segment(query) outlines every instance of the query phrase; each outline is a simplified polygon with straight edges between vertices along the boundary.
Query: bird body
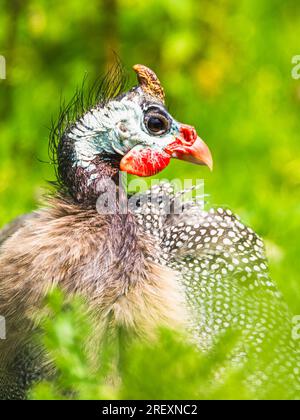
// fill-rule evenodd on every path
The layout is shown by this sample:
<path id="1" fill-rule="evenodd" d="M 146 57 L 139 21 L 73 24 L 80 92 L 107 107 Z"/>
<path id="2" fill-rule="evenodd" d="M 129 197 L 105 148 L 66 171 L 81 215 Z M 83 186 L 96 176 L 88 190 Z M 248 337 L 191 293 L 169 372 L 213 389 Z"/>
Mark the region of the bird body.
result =
<path id="1" fill-rule="evenodd" d="M 67 202 L 55 200 L 51 203 L 52 207 L 36 212 L 32 218 L 28 218 L 22 227 L 3 245 L 0 258 L 1 276 L 1 311 L 5 314 L 7 326 L 7 340 L 0 342 L 1 352 L 0 362 L 7 375 L 16 377 L 16 382 L 26 383 L 26 388 L 31 382 L 26 371 L 35 372 L 35 366 L 30 367 L 19 366 L 19 356 L 30 343 L 30 337 L 36 323 L 36 315 L 42 308 L 46 294 L 58 285 L 70 296 L 78 294 L 84 297 L 93 315 L 97 318 L 98 331 L 97 336 L 99 340 L 106 333 L 120 326 L 129 329 L 142 336 L 151 336 L 158 324 L 174 328 L 182 325 L 184 318 L 183 292 L 177 280 L 176 272 L 153 261 L 153 255 L 159 257 L 157 245 L 150 235 L 146 237 L 133 215 L 122 215 L 103 216 L 91 209 L 85 210 Z"/>
<path id="2" fill-rule="evenodd" d="M 173 157 L 212 167 L 212 159 L 208 149 L 192 127 L 177 123 L 164 108 L 164 92 L 155 74 L 144 66 L 135 66 L 140 85 L 125 94 L 93 107 L 74 121 L 59 125 L 58 143 L 56 148 L 60 191 L 44 208 L 15 222 L 0 233 L 0 311 L 7 319 L 7 340 L 0 341 L 0 395 L 7 398 L 22 398 L 31 383 L 43 376 L 39 351 L 32 349 L 31 336 L 38 324 L 38 315 L 43 306 L 45 295 L 58 285 L 68 296 L 83 295 L 95 319 L 95 334 L 98 338 L 120 326 L 142 337 L 151 337 L 158 325 L 188 330 L 191 338 L 201 350 L 206 351 L 212 348 L 221 335 L 232 329 L 240 332 L 243 340 L 228 357 L 228 366 L 243 362 L 253 348 L 257 357 L 257 372 L 252 381 L 262 387 L 273 381 L 281 382 L 275 373 L 281 371 L 295 387 L 299 384 L 299 351 L 290 337 L 290 315 L 276 287 L 270 279 L 262 241 L 257 235 L 228 210 L 221 208 L 201 209 L 198 204 L 181 202 L 184 192 L 175 192 L 170 184 L 162 183 L 134 198 L 135 205 L 124 213 L 116 203 L 113 212 L 100 212 L 97 203 L 107 192 L 107 180 L 113 184 L 117 195 L 122 196 L 123 188 L 118 177 L 120 170 L 140 176 L 149 176 L 160 172 Z M 275 338 L 278 343 L 267 372 L 260 364 L 260 355 Z"/>

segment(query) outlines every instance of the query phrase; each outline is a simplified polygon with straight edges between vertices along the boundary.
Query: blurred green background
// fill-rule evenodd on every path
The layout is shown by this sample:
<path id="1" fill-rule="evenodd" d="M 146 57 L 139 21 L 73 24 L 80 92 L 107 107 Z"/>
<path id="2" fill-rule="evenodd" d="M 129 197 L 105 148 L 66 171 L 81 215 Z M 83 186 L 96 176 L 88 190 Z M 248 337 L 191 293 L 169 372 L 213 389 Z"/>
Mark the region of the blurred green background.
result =
<path id="1" fill-rule="evenodd" d="M 51 119 L 57 114 L 61 96 L 69 99 L 87 71 L 92 79 L 105 71 L 113 61 L 116 51 L 128 71 L 136 63 L 146 64 L 157 72 L 165 87 L 171 112 L 180 121 L 194 125 L 210 146 L 216 161 L 213 175 L 201 168 L 175 162 L 162 174 L 165 179 L 175 176 L 205 178 L 205 188 L 211 203 L 228 206 L 236 212 L 266 240 L 272 276 L 278 284 L 294 313 L 300 313 L 299 271 L 300 267 L 300 141 L 300 82 L 291 78 L 292 57 L 300 53 L 300 6 L 298 0 L 193 0 L 91 0 L 84 3 L 79 0 L 66 0 L 62 2 L 50 0 L 0 0 L 0 52 L 7 60 L 7 79 L 0 82 L 0 226 L 20 214 L 34 209 L 47 187 L 47 180 L 55 179 L 52 166 L 39 160 L 48 161 L 48 138 Z M 136 83 L 133 72 L 131 82 Z"/>

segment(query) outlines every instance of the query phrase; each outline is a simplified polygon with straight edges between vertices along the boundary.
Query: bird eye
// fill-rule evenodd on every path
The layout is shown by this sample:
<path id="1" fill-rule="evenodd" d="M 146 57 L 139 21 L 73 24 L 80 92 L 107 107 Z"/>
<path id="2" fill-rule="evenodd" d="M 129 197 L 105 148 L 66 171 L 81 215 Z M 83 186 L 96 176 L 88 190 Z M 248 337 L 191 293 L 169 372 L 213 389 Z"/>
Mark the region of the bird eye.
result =
<path id="1" fill-rule="evenodd" d="M 170 123 L 166 116 L 162 114 L 158 113 L 149 113 L 145 118 L 145 123 L 146 127 L 151 134 L 156 135 L 160 135 L 164 134 L 168 131 L 170 127 Z"/>

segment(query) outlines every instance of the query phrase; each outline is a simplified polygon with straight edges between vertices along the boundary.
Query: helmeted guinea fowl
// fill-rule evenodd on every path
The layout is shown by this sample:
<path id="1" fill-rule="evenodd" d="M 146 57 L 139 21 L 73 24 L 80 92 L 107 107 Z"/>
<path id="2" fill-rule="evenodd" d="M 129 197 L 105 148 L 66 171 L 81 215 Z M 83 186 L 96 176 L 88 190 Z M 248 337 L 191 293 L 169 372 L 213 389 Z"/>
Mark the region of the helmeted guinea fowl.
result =
<path id="1" fill-rule="evenodd" d="M 175 158 L 212 167 L 212 159 L 209 149 L 197 135 L 194 128 L 177 122 L 168 112 L 164 104 L 164 92 L 156 75 L 145 66 L 137 65 L 135 69 L 140 84 L 125 94 L 112 93 L 74 118 L 72 107 L 63 112 L 56 130 L 59 188 L 55 197 L 49 199 L 48 206 L 17 220 L 0 232 L 0 314 L 7 319 L 7 340 L 0 340 L 0 393 L 3 398 L 23 398 L 29 386 L 43 375 L 40 359 L 40 351 L 31 344 L 31 335 L 36 326 L 35 316 L 43 305 L 43 300 L 48 291 L 58 285 L 69 295 L 78 293 L 84 296 L 90 307 L 98 316 L 99 335 L 122 326 L 147 337 L 159 324 L 174 327 L 186 327 L 197 346 L 204 351 L 211 349 L 220 336 L 230 330 L 238 331 L 242 338 L 228 356 L 228 360 L 216 375 L 220 376 L 228 366 L 243 364 L 250 353 L 255 355 L 256 370 L 249 379 L 255 388 L 263 388 L 273 382 L 295 397 L 299 383 L 299 351 L 291 338 L 290 315 L 277 289 L 269 277 L 263 244 L 260 238 L 227 209 L 217 208 L 205 211 L 195 202 L 181 203 L 182 192 L 176 192 L 169 183 L 161 183 L 130 201 L 128 212 L 121 208 L 125 196 L 119 180 L 119 171 L 144 177 L 159 173 Z M 112 212 L 103 212 L 101 197 L 108 192 L 118 198 Z M 265 351 L 269 352 L 270 362 L 267 368 L 261 361 L 261 354 Z"/>

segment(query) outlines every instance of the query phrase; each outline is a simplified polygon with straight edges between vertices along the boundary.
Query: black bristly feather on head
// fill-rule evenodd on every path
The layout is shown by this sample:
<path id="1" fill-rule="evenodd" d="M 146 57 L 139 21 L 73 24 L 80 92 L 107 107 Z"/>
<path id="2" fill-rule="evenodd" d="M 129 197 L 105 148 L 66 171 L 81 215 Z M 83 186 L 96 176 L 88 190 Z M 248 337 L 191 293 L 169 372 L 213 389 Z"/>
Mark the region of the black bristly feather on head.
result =
<path id="1" fill-rule="evenodd" d="M 88 75 L 86 74 L 80 87 L 77 88 L 75 93 L 71 99 L 67 102 L 61 98 L 60 108 L 56 119 L 52 119 L 50 133 L 48 151 L 50 162 L 55 167 L 56 181 L 50 183 L 60 190 L 64 190 L 64 185 L 60 175 L 57 169 L 58 162 L 57 157 L 59 146 L 65 132 L 71 128 L 88 110 L 96 106 L 103 107 L 109 101 L 119 96 L 124 92 L 128 82 L 128 77 L 119 58 L 117 58 L 115 63 L 107 72 L 104 77 L 99 77 L 91 84 L 88 83 Z"/>

